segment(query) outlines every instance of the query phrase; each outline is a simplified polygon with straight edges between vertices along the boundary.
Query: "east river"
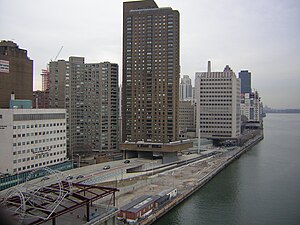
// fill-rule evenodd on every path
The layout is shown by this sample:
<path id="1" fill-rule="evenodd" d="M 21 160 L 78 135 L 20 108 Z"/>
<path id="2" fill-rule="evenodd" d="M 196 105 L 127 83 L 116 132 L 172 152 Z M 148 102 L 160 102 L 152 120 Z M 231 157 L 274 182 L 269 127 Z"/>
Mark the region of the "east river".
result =
<path id="1" fill-rule="evenodd" d="M 220 173 L 205 186 L 179 205 L 173 209 L 167 214 L 154 223 L 154 225 L 232 225 L 289 225 L 300 224 L 300 114 L 268 114 L 264 121 L 264 132 L 265 138 L 261 142 L 246 153 Z"/>

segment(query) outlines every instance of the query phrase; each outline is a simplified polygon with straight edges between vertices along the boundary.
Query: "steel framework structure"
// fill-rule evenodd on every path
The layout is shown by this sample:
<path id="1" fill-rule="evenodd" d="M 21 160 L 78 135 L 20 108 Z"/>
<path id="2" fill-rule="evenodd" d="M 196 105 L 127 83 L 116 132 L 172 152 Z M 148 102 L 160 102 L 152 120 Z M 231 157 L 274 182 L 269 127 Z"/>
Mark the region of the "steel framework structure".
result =
<path id="1" fill-rule="evenodd" d="M 110 200 L 109 204 L 115 205 L 115 193 L 119 189 L 114 188 L 80 184 L 78 183 L 71 183 L 60 179 L 58 174 L 53 174 L 57 176 L 57 182 L 46 186 L 39 178 L 40 185 L 29 183 L 25 184 L 22 188 L 14 188 L 9 190 L 6 195 L 1 201 L 1 205 L 6 208 L 10 216 L 14 218 L 20 224 L 32 225 L 35 224 L 42 224 L 52 219 L 52 224 L 56 224 L 56 218 L 81 207 L 86 206 L 87 221 L 90 221 L 90 207 L 94 201 L 110 195 Z"/>

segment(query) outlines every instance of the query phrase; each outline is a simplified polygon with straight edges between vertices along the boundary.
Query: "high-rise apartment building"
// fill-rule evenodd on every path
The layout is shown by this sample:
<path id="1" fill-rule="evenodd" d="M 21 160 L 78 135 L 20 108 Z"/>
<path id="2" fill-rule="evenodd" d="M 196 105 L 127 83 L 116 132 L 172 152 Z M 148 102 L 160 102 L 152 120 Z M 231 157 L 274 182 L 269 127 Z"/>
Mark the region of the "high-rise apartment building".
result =
<path id="1" fill-rule="evenodd" d="M 88 82 L 88 86 L 85 87 L 88 92 L 85 97 L 86 101 L 87 108 L 93 109 L 88 113 L 86 118 L 88 125 L 85 129 L 86 137 L 89 143 L 95 143 L 93 147 L 94 149 L 104 151 L 117 149 L 118 137 L 119 96 L 118 71 L 118 64 L 107 62 L 101 63 L 93 63 L 85 64 L 86 73 L 90 79 L 97 79 L 96 84 L 93 82 Z M 89 132 L 94 132 L 99 133 L 99 138 L 89 138 Z M 93 101 L 89 101 L 89 99 L 93 99 Z M 88 118 L 93 118 L 93 121 Z M 99 88 L 98 85 L 98 80 L 99 82 Z"/>
<path id="2" fill-rule="evenodd" d="M 224 139 L 237 138 L 241 135 L 240 94 L 240 80 L 236 78 L 235 73 L 231 70 L 229 66 L 226 66 L 223 72 L 211 72 L 210 61 L 208 67 L 208 72 L 204 72 L 196 73 L 195 86 L 196 84 L 197 113 L 197 123 L 196 130 L 198 134 L 200 128 L 200 136 L 204 138 L 215 139 Z"/>
<path id="3" fill-rule="evenodd" d="M 192 95 L 193 97 L 192 93 L 193 89 L 192 91 L 192 85 L 190 77 L 188 75 L 184 75 L 182 79 L 181 77 L 180 88 L 180 100 L 184 100 L 184 101 L 188 100 L 192 100 Z"/>
<path id="4" fill-rule="evenodd" d="M 239 72 L 239 78 L 241 81 L 241 93 L 251 93 L 252 89 L 251 88 L 251 72 L 250 72 L 247 70 L 243 70 Z"/>
<path id="5" fill-rule="evenodd" d="M 66 108 L 67 112 L 67 123 L 68 151 L 71 156 L 77 153 L 81 153 L 95 151 L 117 150 L 118 116 L 119 108 L 118 95 L 118 65 L 110 62 L 96 63 L 84 63 L 84 57 L 70 57 L 68 61 L 61 60 L 50 63 L 50 87 L 49 91 L 50 107 L 59 108 Z"/>
<path id="6" fill-rule="evenodd" d="M 0 44 L 0 108 L 9 108 L 9 102 L 11 93 L 14 93 L 16 99 L 24 99 L 31 100 L 33 93 L 33 61 L 29 58 L 27 54 L 27 50 L 20 49 L 17 44 L 11 41 L 1 41 Z"/>
<path id="7" fill-rule="evenodd" d="M 159 143 L 166 143 L 178 140 L 179 127 L 178 122 L 180 65 L 179 67 L 179 12 L 169 7 L 163 8 L 159 8 L 153 0 L 125 2 L 123 4 L 123 72 L 122 95 L 122 142 L 128 141 L 133 142 L 139 141 Z"/>
<path id="8" fill-rule="evenodd" d="M 241 115 L 247 117 L 249 123 L 250 122 L 261 122 L 261 103 L 259 95 L 260 94 L 256 91 L 249 93 L 242 93 L 241 96 Z"/>
<path id="9" fill-rule="evenodd" d="M 70 92 L 70 87 L 70 63 L 71 62 L 63 60 L 59 60 L 57 61 L 51 61 L 49 64 L 49 108 L 66 108 L 66 98 L 69 102 L 69 94 L 65 94 Z M 79 66 L 75 66 L 71 69 L 74 74 L 78 73 L 82 74 L 82 71 L 78 70 L 77 68 L 81 65 L 81 69 L 83 67 L 82 65 L 84 62 L 84 58 L 82 58 L 82 62 Z M 73 57 L 70 57 L 70 61 L 72 60 Z"/>

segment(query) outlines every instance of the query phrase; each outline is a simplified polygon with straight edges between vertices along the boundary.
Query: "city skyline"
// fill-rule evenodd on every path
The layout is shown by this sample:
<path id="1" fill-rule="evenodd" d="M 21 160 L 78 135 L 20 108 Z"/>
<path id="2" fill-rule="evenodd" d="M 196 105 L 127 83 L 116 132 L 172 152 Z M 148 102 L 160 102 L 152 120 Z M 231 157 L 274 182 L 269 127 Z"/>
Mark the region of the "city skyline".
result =
<path id="1" fill-rule="evenodd" d="M 205 71 L 206 63 L 209 59 L 214 62 L 212 71 L 222 71 L 224 65 L 229 64 L 236 74 L 242 70 L 249 70 L 252 74 L 252 86 L 259 91 L 264 104 L 276 108 L 300 108 L 300 102 L 297 98 L 300 88 L 299 64 L 300 54 L 299 33 L 298 29 L 300 21 L 300 3 L 292 0 L 282 2 L 278 0 L 256 1 L 240 1 L 234 0 L 224 3 L 220 1 L 196 1 L 192 0 L 184 1 L 175 0 L 171 2 L 164 0 L 157 0 L 156 3 L 161 7 L 170 6 L 174 9 L 180 11 L 181 17 L 180 49 L 181 57 L 181 77 L 186 74 L 190 76 L 194 85 L 195 72 Z M 104 1 L 90 1 L 84 5 L 79 1 L 73 1 L 71 6 L 69 1 L 60 2 L 56 1 L 46 2 L 16 1 L 1 1 L 0 6 L 0 24 L 2 28 L 0 34 L 1 40 L 11 40 L 17 43 L 20 48 L 28 49 L 28 55 L 34 62 L 34 90 L 41 89 L 41 71 L 57 54 L 60 48 L 65 46 L 57 59 L 66 59 L 70 55 L 86 57 L 87 61 L 91 62 L 112 61 L 122 65 L 122 10 L 123 0 L 105 2 L 104 8 Z"/>

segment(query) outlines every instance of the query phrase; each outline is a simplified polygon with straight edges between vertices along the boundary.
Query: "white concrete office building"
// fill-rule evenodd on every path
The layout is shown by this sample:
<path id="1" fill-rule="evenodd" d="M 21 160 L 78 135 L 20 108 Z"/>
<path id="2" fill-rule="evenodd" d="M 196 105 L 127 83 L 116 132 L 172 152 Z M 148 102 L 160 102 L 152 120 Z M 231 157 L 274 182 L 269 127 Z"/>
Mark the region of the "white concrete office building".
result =
<path id="1" fill-rule="evenodd" d="M 66 154 L 66 116 L 65 109 L 0 109 L 0 173 L 7 173 L 12 174 L 21 173 L 42 167 L 63 163 L 67 161 Z"/>
<path id="2" fill-rule="evenodd" d="M 236 78 L 235 73 L 231 70 L 229 66 L 226 66 L 223 72 L 211 72 L 211 66 L 209 61 L 207 72 L 197 72 L 195 77 L 196 99 L 197 104 L 196 127 L 197 134 L 200 128 L 200 135 L 202 138 L 217 139 L 232 139 L 237 138 L 241 135 L 240 94 L 241 96 L 240 87 L 240 80 Z"/>

